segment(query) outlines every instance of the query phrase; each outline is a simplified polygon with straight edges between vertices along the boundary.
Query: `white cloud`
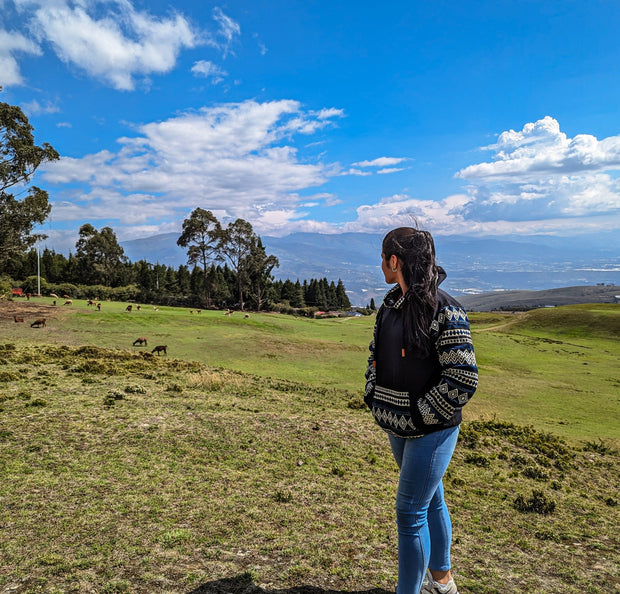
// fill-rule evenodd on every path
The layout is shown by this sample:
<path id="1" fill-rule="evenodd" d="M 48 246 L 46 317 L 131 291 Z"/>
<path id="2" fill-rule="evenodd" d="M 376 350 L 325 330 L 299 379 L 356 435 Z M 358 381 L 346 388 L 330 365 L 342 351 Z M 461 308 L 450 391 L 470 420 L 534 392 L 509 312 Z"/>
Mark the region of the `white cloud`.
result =
<path id="1" fill-rule="evenodd" d="M 247 102 L 206 108 L 140 127 L 138 136 L 119 138 L 119 151 L 104 151 L 79 158 L 64 157 L 43 167 L 45 183 L 59 185 L 59 191 L 53 191 L 59 203 L 54 210 L 54 220 L 115 219 L 122 225 L 141 224 L 158 218 L 170 221 L 198 205 L 214 211 L 218 209 L 230 218 L 242 217 L 253 221 L 253 212 L 261 222 L 269 220 L 265 212 L 278 213 L 274 225 L 286 215 L 291 221 L 299 216 L 300 204 L 309 199 L 299 197 L 298 191 L 322 185 L 330 174 L 330 165 L 299 160 L 295 147 L 288 143 L 293 133 L 305 133 L 316 117 L 302 111 L 296 101 L 277 101 L 265 103 Z M 61 188 L 78 188 L 73 195 Z M 320 125 L 326 125 L 330 122 L 323 118 Z"/>
<path id="2" fill-rule="evenodd" d="M 120 238 L 131 234 L 131 227 L 159 232 L 171 225 L 178 231 L 182 220 L 196 205 L 212 210 L 223 223 L 238 217 L 249 220 L 260 235 L 285 235 L 294 231 L 336 233 L 345 231 L 378 232 L 415 222 L 437 234 L 501 235 L 506 234 L 568 234 L 620 227 L 620 177 L 601 170 L 593 159 L 591 171 L 557 174 L 545 172 L 537 176 L 527 169 L 522 175 L 480 177 L 458 192 L 441 199 L 427 199 L 399 193 L 357 206 L 352 220 L 336 222 L 312 220 L 317 204 L 327 208 L 343 202 L 324 185 L 331 177 L 347 175 L 372 175 L 368 168 L 401 169 L 386 165 L 385 160 L 402 162 L 406 159 L 384 157 L 370 161 L 362 161 L 347 171 L 337 163 L 323 163 L 324 154 L 311 161 L 299 154 L 293 139 L 332 124 L 341 116 L 340 110 L 307 111 L 296 101 L 284 100 L 260 103 L 253 101 L 219 105 L 181 114 L 167 120 L 141 125 L 134 136 L 118 138 L 118 151 L 108 150 L 78 158 L 66 158 L 43 166 L 45 183 L 59 186 L 49 192 L 55 201 L 52 218 L 63 222 L 100 220 L 113 225 Z M 519 150 L 533 159 L 575 141 L 564 137 L 551 120 L 517 132 L 507 131 L 488 149 L 507 155 Z"/>
<path id="3" fill-rule="evenodd" d="M 352 164 L 353 166 L 362 167 L 388 167 L 399 164 L 408 159 L 406 158 L 381 157 L 373 160 L 366 160 Z"/>
<path id="4" fill-rule="evenodd" d="M 344 175 L 365 176 L 370 176 L 373 174 L 372 173 L 368 171 L 364 171 L 360 169 L 354 168 L 349 168 L 348 170 L 339 172 L 339 175 L 344 176 Z"/>
<path id="5" fill-rule="evenodd" d="M 240 25 L 231 18 L 224 14 L 222 10 L 218 7 L 213 8 L 213 18 L 219 24 L 219 29 L 217 32 L 217 37 L 224 40 L 218 44 L 223 53 L 224 57 L 231 51 L 231 47 L 234 42 L 235 38 L 241 34 Z"/>
<path id="6" fill-rule="evenodd" d="M 35 115 L 57 113 L 60 111 L 59 107 L 55 105 L 48 101 L 45 105 L 41 105 L 36 99 L 32 101 L 27 103 L 22 104 L 22 108 L 24 112 L 28 115 Z"/>
<path id="7" fill-rule="evenodd" d="M 468 221 L 487 229 L 494 224 L 499 226 L 512 224 L 515 233 L 518 229 L 565 230 L 585 229 L 590 221 L 605 216 L 617 224 L 620 214 L 620 181 L 614 171 L 620 169 L 620 136 L 612 136 L 599 141 L 592 135 L 580 134 L 570 139 L 562 132 L 558 121 L 548 116 L 533 123 L 526 124 L 521 131 L 508 130 L 499 135 L 497 143 L 484 148 L 494 152 L 493 161 L 470 165 L 457 173 L 455 177 L 470 180 L 471 184 L 467 189 L 470 199 L 464 213 Z"/>
<path id="8" fill-rule="evenodd" d="M 536 122 L 526 124 L 520 132 L 509 130 L 499 135 L 498 142 L 484 149 L 495 151 L 494 161 L 471 165 L 457 172 L 456 177 L 467 179 L 500 178 L 551 175 L 562 175 L 614 169 L 620 169 L 620 135 L 598 140 L 592 135 L 580 134 L 571 139 L 561 132 L 559 124 L 554 118 L 548 116 Z"/>
<path id="9" fill-rule="evenodd" d="M 416 199 L 401 193 L 381 199 L 377 204 L 363 205 L 357 208 L 357 219 L 344 225 L 344 231 L 371 232 L 382 232 L 390 228 L 413 225 L 417 223 L 422 227 L 435 232 L 440 231 L 445 234 L 463 232 L 466 226 L 466 220 L 464 214 L 464 208 L 472 198 L 465 195 L 451 195 L 440 201 Z"/>
<path id="10" fill-rule="evenodd" d="M 38 44 L 17 32 L 0 30 L 0 85 L 6 87 L 10 86 L 23 85 L 25 81 L 20 71 L 18 62 L 14 54 L 23 53 L 34 55 L 41 55 L 42 52 Z"/>
<path id="11" fill-rule="evenodd" d="M 192 73 L 197 76 L 211 79 L 212 84 L 217 84 L 223 81 L 228 74 L 228 73 L 216 65 L 209 61 L 202 60 L 195 63 L 191 69 Z"/>
<path id="12" fill-rule="evenodd" d="M 92 76 L 108 83 L 118 90 L 132 90 L 135 85 L 135 77 L 168 72 L 174 67 L 181 49 L 195 47 L 200 41 L 200 36 L 182 15 L 174 14 L 168 18 L 157 18 L 145 12 L 135 10 L 128 0 L 111 0 L 100 2 L 87 2 L 79 0 L 16 0 L 16 7 L 23 12 L 28 9 L 30 27 L 40 42 L 49 42 L 61 60 L 77 67 Z"/>
<path id="13" fill-rule="evenodd" d="M 591 215 L 586 217 L 572 216 L 561 216 L 515 220 L 511 220 L 499 217 L 486 220 L 472 216 L 469 210 L 473 197 L 466 194 L 456 194 L 438 201 L 414 199 L 406 195 L 395 195 L 381 200 L 377 203 L 358 207 L 356 220 L 344 224 L 340 229 L 349 232 L 373 232 L 382 233 L 392 228 L 400 226 L 418 225 L 436 235 L 471 235 L 475 236 L 520 234 L 524 235 L 537 234 L 555 234 L 562 235 L 572 233 L 576 234 L 617 229 L 620 224 L 620 213 L 612 215 Z"/>
<path id="14" fill-rule="evenodd" d="M 399 172 L 405 170 L 405 168 L 384 168 L 377 171 L 377 174 L 389 174 Z"/>

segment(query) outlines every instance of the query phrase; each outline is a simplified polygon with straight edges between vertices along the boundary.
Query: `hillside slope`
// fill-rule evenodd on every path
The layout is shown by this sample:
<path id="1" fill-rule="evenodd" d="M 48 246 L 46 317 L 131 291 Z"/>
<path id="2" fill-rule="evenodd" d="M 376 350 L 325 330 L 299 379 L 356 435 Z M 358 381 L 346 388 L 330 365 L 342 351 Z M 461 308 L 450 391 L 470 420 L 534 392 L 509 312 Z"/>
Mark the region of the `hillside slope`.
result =
<path id="1" fill-rule="evenodd" d="M 459 296 L 459 301 L 470 311 L 492 311 L 502 309 L 528 309 L 551 306 L 558 306 L 591 303 L 620 303 L 620 286 L 614 285 L 597 285 L 593 286 L 576 286 L 535 291 L 522 290 L 489 292 L 480 294 Z"/>

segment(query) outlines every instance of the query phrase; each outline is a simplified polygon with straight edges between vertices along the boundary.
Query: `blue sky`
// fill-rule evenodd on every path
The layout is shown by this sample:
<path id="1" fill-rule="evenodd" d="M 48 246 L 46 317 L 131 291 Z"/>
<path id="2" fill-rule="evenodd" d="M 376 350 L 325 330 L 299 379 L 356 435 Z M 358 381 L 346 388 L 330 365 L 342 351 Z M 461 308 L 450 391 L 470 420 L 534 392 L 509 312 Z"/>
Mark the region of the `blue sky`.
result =
<path id="1" fill-rule="evenodd" d="M 379 232 L 416 221 L 437 235 L 504 236 L 510 234 L 567 236 L 614 231 L 620 226 L 620 35 L 620 3 L 613 1 L 398 1 L 383 3 L 360 1 L 231 0 L 226 2 L 138 0 L 0 0 L 0 100 L 21 106 L 34 126 L 36 142 L 50 142 L 63 158 L 40 169 L 33 182 L 48 191 L 54 209 L 44 226 L 48 246 L 61 251 L 73 249 L 81 223 L 113 227 L 120 241 L 180 230 L 183 219 L 197 206 L 211 210 L 224 223 L 239 217 L 249 220 L 260 235 L 285 235 L 292 232 Z"/>

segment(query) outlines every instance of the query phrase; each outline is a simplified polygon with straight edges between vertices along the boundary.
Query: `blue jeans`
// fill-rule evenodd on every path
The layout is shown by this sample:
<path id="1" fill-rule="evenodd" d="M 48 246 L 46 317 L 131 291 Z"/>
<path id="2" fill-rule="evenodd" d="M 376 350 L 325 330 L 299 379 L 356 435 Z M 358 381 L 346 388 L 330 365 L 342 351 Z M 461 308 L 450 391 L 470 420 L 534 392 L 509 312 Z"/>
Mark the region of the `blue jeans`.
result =
<path id="1" fill-rule="evenodd" d="M 450 570 L 450 551 L 452 532 L 450 516 L 444 500 L 442 478 L 449 464 L 457 442 L 459 426 L 415 438 L 407 439 L 389 435 L 390 442 L 395 460 L 400 469 L 400 475 L 396 503 L 396 512 L 398 531 L 398 581 L 397 594 L 418 594 L 427 568 L 438 571 Z"/>

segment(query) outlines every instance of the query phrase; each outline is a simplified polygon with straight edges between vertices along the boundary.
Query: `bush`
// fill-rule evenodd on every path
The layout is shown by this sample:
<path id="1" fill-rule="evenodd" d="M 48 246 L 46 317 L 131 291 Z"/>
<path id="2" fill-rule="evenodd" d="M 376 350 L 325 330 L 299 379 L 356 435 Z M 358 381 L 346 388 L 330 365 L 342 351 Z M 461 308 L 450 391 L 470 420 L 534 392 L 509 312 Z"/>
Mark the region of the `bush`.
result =
<path id="1" fill-rule="evenodd" d="M 616 450 L 606 444 L 603 440 L 599 439 L 599 441 L 589 441 L 584 444 L 583 449 L 584 452 L 593 452 L 598 453 L 602 455 L 613 455 L 618 454 Z"/>
<path id="2" fill-rule="evenodd" d="M 12 299 L 12 289 L 15 285 L 11 278 L 3 275 L 0 279 L 0 299 Z"/>
<path id="3" fill-rule="evenodd" d="M 547 496 L 543 491 L 533 490 L 530 498 L 526 499 L 523 495 L 519 494 L 513 504 L 515 509 L 522 512 L 531 512 L 546 515 L 553 513 L 556 507 L 556 502 Z"/>
<path id="4" fill-rule="evenodd" d="M 25 281 L 21 283 L 21 287 L 25 293 L 37 294 L 39 282 L 40 282 L 41 294 L 49 292 L 49 285 L 46 280 L 46 279 L 42 277 L 40 278 L 36 276 L 29 276 Z"/>
<path id="5" fill-rule="evenodd" d="M 470 453 L 465 456 L 465 462 L 468 463 L 473 464 L 479 467 L 489 467 L 491 463 L 489 459 L 485 455 Z"/>

